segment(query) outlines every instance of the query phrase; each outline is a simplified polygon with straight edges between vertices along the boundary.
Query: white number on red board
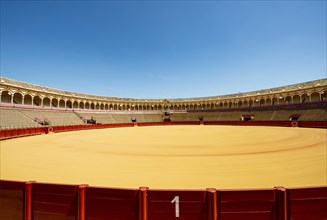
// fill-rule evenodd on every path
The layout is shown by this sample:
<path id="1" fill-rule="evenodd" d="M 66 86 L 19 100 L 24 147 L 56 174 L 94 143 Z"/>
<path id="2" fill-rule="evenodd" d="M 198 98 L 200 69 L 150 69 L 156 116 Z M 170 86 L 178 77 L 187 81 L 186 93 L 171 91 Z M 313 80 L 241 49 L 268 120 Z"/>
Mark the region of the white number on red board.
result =
<path id="1" fill-rule="evenodd" d="M 179 196 L 175 196 L 173 200 L 172 199 L 171 203 L 175 203 L 175 217 L 178 218 L 179 216 Z"/>

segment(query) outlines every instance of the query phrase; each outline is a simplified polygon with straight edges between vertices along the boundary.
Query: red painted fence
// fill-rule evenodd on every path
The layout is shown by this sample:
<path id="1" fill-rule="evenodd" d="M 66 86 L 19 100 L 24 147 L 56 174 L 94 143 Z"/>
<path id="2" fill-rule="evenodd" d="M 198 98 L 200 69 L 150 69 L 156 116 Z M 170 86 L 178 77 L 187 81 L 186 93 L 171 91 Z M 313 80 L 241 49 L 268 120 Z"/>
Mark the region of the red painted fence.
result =
<path id="1" fill-rule="evenodd" d="M 83 220 L 111 219 L 120 220 L 169 220 L 173 219 L 188 220 L 289 220 L 322 220 L 327 218 L 327 186 L 307 188 L 287 188 L 277 187 L 272 189 L 236 190 L 222 190 L 218 191 L 214 189 L 200 190 L 155 190 L 144 187 L 137 189 L 119 189 L 92 187 L 85 185 L 66 185 L 31 182 L 20 182 L 0 180 L 0 220 L 7 220 L 16 219 L 33 220 L 62 220 L 66 219 Z"/>
<path id="2" fill-rule="evenodd" d="M 131 127 L 135 125 L 142 126 L 151 126 L 174 125 L 198 125 L 201 123 L 196 121 L 192 121 L 190 122 L 151 122 L 129 123 L 103 124 L 87 125 L 76 125 L 54 126 L 48 126 L 33 128 L 22 128 L 16 129 L 0 130 L 0 140 L 2 140 L 27 136 L 33 135 L 46 134 L 50 132 L 59 132 L 72 131 L 92 129 L 111 128 L 124 127 Z M 293 126 L 302 127 L 323 128 L 327 128 L 327 121 L 206 121 L 202 123 L 205 125 L 219 125 L 242 126 L 273 126 L 288 127 Z"/>
<path id="3" fill-rule="evenodd" d="M 315 188 L 305 188 L 291 189 L 287 190 L 287 204 L 289 208 L 287 213 L 288 219 L 297 220 L 304 220 L 308 219 L 313 220 L 318 220 L 327 219 L 327 187 L 317 187 Z"/>

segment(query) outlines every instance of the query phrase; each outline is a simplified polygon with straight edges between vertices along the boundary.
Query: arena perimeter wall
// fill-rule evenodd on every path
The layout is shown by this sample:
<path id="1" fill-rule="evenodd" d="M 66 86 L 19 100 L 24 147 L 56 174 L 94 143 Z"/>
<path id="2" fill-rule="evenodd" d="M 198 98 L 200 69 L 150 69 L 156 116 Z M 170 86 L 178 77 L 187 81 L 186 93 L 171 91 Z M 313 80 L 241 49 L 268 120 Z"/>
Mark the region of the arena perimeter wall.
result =
<path id="1" fill-rule="evenodd" d="M 327 219 L 327 186 L 304 188 L 291 188 L 277 187 L 269 189 L 263 189 L 217 190 L 212 188 L 204 190 L 158 190 L 141 187 L 137 189 L 122 189 L 93 187 L 86 185 L 71 185 L 44 183 L 0 180 L 0 220 L 20 219 L 25 220 L 89 220 L 104 219 L 127 220 L 169 220 L 173 219 L 188 220 L 320 220 Z M 0 139 L 6 139 L 41 134 L 47 134 L 51 132 L 59 132 L 89 129 L 124 127 L 134 126 L 134 123 L 124 123 L 120 124 L 106 124 L 63 126 L 0 130 Z M 279 121 L 259 122 L 252 121 L 248 122 L 203 122 L 208 125 L 245 125 L 268 126 L 295 126 L 294 122 L 286 121 Z M 175 125 L 198 125 L 200 122 L 158 122 L 154 123 L 137 123 L 138 126 Z M 299 121 L 296 126 L 307 127 L 327 127 L 327 122 Z"/>
<path id="2" fill-rule="evenodd" d="M 269 189 L 225 190 L 208 189 L 204 190 L 158 190 L 141 187 L 137 189 L 126 189 L 102 188 L 85 185 L 67 185 L 32 182 L 23 182 L 0 180 L 0 219 L 5 220 L 19 219 L 30 220 L 89 220 L 102 219 L 130 220 L 254 220 L 322 220 L 327 218 L 327 186 L 307 188 L 289 188 L 277 187 Z"/>
<path id="3" fill-rule="evenodd" d="M 72 131 L 93 129 L 110 128 L 124 127 L 141 126 L 152 126 L 175 125 L 198 125 L 202 123 L 197 121 L 191 122 L 184 122 L 153 122 L 131 123 L 102 124 L 86 125 L 47 126 L 34 128 L 22 128 L 14 129 L 0 130 L 0 140 L 29 136 L 33 135 L 46 134 L 53 132 L 59 132 Z M 327 121 L 221 121 L 217 122 L 211 121 L 204 121 L 203 124 L 206 125 L 219 125 L 242 126 L 266 126 L 295 127 L 300 127 L 323 128 L 327 128 Z"/>

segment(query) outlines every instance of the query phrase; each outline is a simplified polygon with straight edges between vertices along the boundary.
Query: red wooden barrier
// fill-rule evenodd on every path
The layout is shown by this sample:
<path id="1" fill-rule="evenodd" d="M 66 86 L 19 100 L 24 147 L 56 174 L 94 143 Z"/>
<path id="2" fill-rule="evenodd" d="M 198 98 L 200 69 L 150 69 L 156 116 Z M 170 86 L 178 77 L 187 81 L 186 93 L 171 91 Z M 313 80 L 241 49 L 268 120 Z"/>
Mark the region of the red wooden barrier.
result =
<path id="1" fill-rule="evenodd" d="M 327 185 L 322 187 L 308 188 L 300 188 L 286 189 L 287 193 L 288 210 L 289 212 L 288 219 L 297 220 L 320 220 L 327 219 Z"/>
<path id="2" fill-rule="evenodd" d="M 275 187 L 275 196 L 276 216 L 276 220 L 289 220 L 289 213 L 287 205 L 288 205 L 287 200 L 287 196 L 286 189 L 282 187 Z"/>
<path id="3" fill-rule="evenodd" d="M 208 220 L 218 220 L 218 213 L 217 198 L 217 194 L 216 189 L 210 188 L 208 189 L 207 190 L 207 198 L 208 216 Z"/>
<path id="4" fill-rule="evenodd" d="M 54 132 L 57 132 L 61 131 L 60 127 L 62 126 L 53 126 Z"/>
<path id="5" fill-rule="evenodd" d="M 64 185 L 29 182 L 25 183 L 19 182 L 0 180 L 0 220 L 16 219 L 35 220 L 52 219 L 56 220 L 67 219 L 82 220 L 89 219 L 146 220 L 176 219 L 199 220 L 233 220 L 246 219 L 265 220 L 321 220 L 327 218 L 327 186 L 319 187 L 285 189 L 281 186 L 274 189 L 250 190 L 223 190 L 207 189 L 207 191 L 154 190 L 142 187 L 138 190 L 130 189 L 117 189 L 90 187 L 86 185 Z"/>
<path id="6" fill-rule="evenodd" d="M 20 137 L 24 137 L 25 135 L 25 129 L 17 129 L 17 136 Z"/>
<path id="7" fill-rule="evenodd" d="M 86 192 L 86 219 L 90 220 L 107 219 L 132 220 L 137 220 L 138 215 L 137 211 L 137 207 L 138 199 L 137 201 L 138 190 L 128 189 L 111 189 L 107 188 L 87 187 Z"/>
<path id="8" fill-rule="evenodd" d="M 240 191 L 234 190 L 226 190 L 218 191 L 218 195 L 219 199 L 218 204 L 220 211 L 218 219 L 223 220 L 240 220 L 238 219 L 247 220 L 269 220 L 276 219 L 275 194 L 275 189 L 268 189 L 266 190 L 244 190 Z"/>
<path id="9" fill-rule="evenodd" d="M 138 200 L 138 220 L 148 220 L 148 199 L 147 194 L 148 188 L 146 187 L 140 187 L 139 191 Z"/>
<path id="10" fill-rule="evenodd" d="M 11 129 L 3 131 L 0 131 L 0 139 L 6 139 L 10 138 L 21 137 L 36 134 L 49 133 L 49 129 L 54 132 L 60 132 L 87 129 L 115 128 L 124 127 L 130 127 L 134 126 L 134 123 L 117 123 L 115 124 L 106 124 L 84 125 L 77 125 L 55 126 L 51 126 L 34 128 L 18 129 Z M 288 121 L 205 121 L 204 124 L 207 125 L 221 125 L 257 126 L 292 126 L 292 122 Z M 139 122 L 137 126 L 146 126 L 179 125 L 197 125 L 200 123 L 197 121 L 189 121 L 191 122 L 185 121 L 187 122 Z M 327 128 L 327 121 L 299 121 L 295 123 L 297 123 L 299 127 L 306 127 Z"/>
<path id="11" fill-rule="evenodd" d="M 18 132 L 17 129 L 12 129 L 12 137 L 15 138 L 18 136 Z"/>
<path id="12" fill-rule="evenodd" d="M 80 185 L 78 189 L 78 213 L 77 220 L 86 220 L 86 189 L 87 185 Z"/>
<path id="13" fill-rule="evenodd" d="M 0 140 L 6 139 L 6 131 L 4 130 L 0 130 Z"/>
<path id="14" fill-rule="evenodd" d="M 10 181 L 0 180 L 0 219 L 2 220 L 6 220 L 23 219 L 24 217 L 24 195 L 25 183 L 23 182 L 16 182 Z"/>
<path id="15" fill-rule="evenodd" d="M 37 128 L 31 128 L 31 133 L 29 134 L 34 135 L 40 134 L 39 133 L 39 129 Z"/>
<path id="16" fill-rule="evenodd" d="M 149 190 L 147 196 L 148 194 L 148 213 L 149 219 L 162 220 L 174 220 L 177 218 L 181 220 L 191 220 L 206 219 L 208 218 L 207 211 L 208 209 L 206 201 L 206 191 L 185 191 L 171 190 L 167 191 L 163 190 Z"/>
<path id="17" fill-rule="evenodd" d="M 27 220 L 33 220 L 33 186 L 34 182 L 32 181 L 28 182 L 27 182 L 25 186 L 25 192 L 24 201 L 25 205 L 24 210 L 24 219 Z"/>
<path id="18" fill-rule="evenodd" d="M 37 135 L 38 133 L 38 129 L 36 128 L 31 128 L 30 131 L 31 133 L 29 134 L 33 135 Z"/>
<path id="19" fill-rule="evenodd" d="M 35 127 L 35 134 L 41 134 L 41 130 L 38 126 L 36 129 Z"/>
<path id="20" fill-rule="evenodd" d="M 327 128 L 327 121 L 300 121 L 298 123 L 300 128 L 301 127 L 308 127 L 323 128 Z"/>
<path id="21" fill-rule="evenodd" d="M 12 133 L 13 135 L 13 130 L 6 130 L 5 137 L 6 135 L 6 139 L 11 138 L 13 137 Z"/>
<path id="22" fill-rule="evenodd" d="M 76 220 L 77 206 L 77 199 L 78 185 L 61 185 L 53 184 L 37 183 L 33 183 L 33 219 L 36 220 L 52 219 L 55 220 Z"/>
<path id="23" fill-rule="evenodd" d="M 34 129 L 35 128 L 26 128 L 25 131 L 25 136 L 27 136 L 31 135 L 31 134 Z"/>

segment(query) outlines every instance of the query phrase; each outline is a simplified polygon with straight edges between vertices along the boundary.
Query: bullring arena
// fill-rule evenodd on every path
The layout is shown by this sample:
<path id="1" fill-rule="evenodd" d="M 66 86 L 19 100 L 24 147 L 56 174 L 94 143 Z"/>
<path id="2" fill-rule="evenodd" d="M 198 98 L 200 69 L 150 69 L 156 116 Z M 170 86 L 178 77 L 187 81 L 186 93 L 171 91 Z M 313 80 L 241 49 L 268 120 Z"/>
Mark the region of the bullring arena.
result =
<path id="1" fill-rule="evenodd" d="M 2 143 L 1 166 L 1 174 L 3 179 L 19 180 L 23 181 L 36 179 L 42 182 L 71 183 L 69 184 L 86 183 L 96 186 L 108 186 L 130 188 L 146 185 L 151 188 L 164 189 L 174 188 L 183 189 L 199 189 L 208 187 L 208 183 L 213 187 L 221 189 L 240 188 L 267 188 L 280 185 L 288 187 L 318 186 L 326 184 L 326 129 L 262 127 L 178 125 L 178 126 L 137 127 L 79 131 L 37 136 L 9 140 Z"/>
<path id="2" fill-rule="evenodd" d="M 53 89 L 1 77 L 0 89 L 1 121 L 0 219 L 188 219 L 327 219 L 327 150 L 326 79 L 240 94 L 188 99 L 150 100 L 94 96 Z"/>

